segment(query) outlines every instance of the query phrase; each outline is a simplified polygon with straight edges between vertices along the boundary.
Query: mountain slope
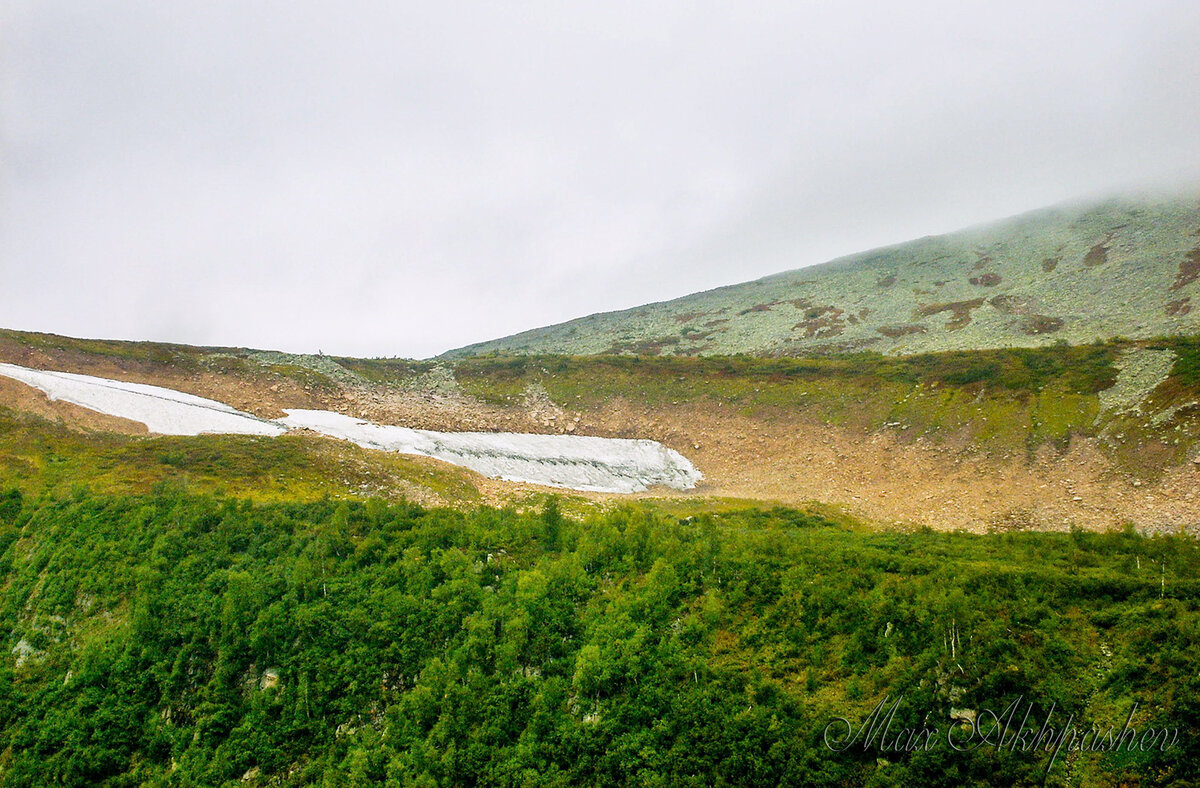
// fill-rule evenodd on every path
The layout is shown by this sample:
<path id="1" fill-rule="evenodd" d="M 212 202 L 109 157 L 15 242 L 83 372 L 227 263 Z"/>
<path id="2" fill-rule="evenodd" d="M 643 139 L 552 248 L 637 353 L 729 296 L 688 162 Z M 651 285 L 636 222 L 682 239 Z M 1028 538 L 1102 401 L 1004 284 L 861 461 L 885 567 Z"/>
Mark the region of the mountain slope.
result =
<path id="1" fill-rule="evenodd" d="M 791 355 L 814 352 L 871 350 L 890 354 L 1087 342 L 1119 336 L 1136 338 L 1200 332 L 1200 196 L 1194 191 L 1183 196 L 1121 199 L 1085 206 L 1063 206 L 1030 213 L 995 224 L 862 253 L 820 265 L 619 312 L 598 314 L 451 351 L 448 356 L 487 354 L 589 354 L 621 352 L 690 355 Z"/>
<path id="2" fill-rule="evenodd" d="M 230 403 L 261 418 L 279 418 L 284 409 L 330 410 L 377 423 L 446 431 L 518 432 L 652 439 L 685 455 L 704 476 L 695 490 L 634 494 L 672 507 L 723 506 L 732 499 L 802 506 L 818 500 L 881 527 L 919 525 L 948 529 L 1106 529 L 1131 524 L 1147 532 L 1200 529 L 1194 500 L 1200 475 L 1200 338 L 1181 337 L 1065 347 L 986 350 L 894 357 L 866 354 L 783 359 L 609 356 L 476 357 L 447 362 L 300 356 L 245 349 L 84 340 L 0 330 L 0 362 L 161 386 Z M 39 390 L 0 378 L 0 491 L 11 485 L 34 497 L 86 485 L 96 491 L 145 493 L 162 482 L 264 500 L 375 496 L 471 508 L 481 502 L 520 506 L 542 499 L 546 489 L 493 480 L 432 460 L 371 451 L 306 433 L 263 440 L 233 436 L 154 437 L 142 425 L 47 399 Z M 582 510 L 628 503 L 628 496 L 572 492 L 566 499 Z"/>

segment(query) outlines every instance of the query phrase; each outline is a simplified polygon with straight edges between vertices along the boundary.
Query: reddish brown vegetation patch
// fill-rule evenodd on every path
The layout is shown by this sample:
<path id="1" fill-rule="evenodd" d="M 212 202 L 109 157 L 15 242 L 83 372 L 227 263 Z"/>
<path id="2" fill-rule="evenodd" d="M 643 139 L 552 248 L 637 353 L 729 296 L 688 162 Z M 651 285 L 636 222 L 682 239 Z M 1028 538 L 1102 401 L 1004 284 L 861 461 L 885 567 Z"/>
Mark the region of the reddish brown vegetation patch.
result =
<path id="1" fill-rule="evenodd" d="M 778 302 L 771 302 L 767 303 L 763 303 L 752 306 L 739 312 L 739 316 L 753 313 L 770 311 Z"/>
<path id="2" fill-rule="evenodd" d="M 685 313 L 681 313 L 674 316 L 674 320 L 678 323 L 683 323 L 690 322 L 700 317 L 702 317 L 707 313 L 701 312 L 687 312 Z"/>
<path id="3" fill-rule="evenodd" d="M 1024 317 L 1019 324 L 1020 330 L 1024 333 L 1030 335 L 1035 335 L 1058 332 L 1063 326 L 1064 322 L 1061 318 L 1052 316 L 1037 314 L 1032 314 Z"/>
<path id="4" fill-rule="evenodd" d="M 993 260 L 991 256 L 985 253 L 975 252 L 978 258 L 973 266 L 973 270 L 979 270 L 984 268 L 991 264 Z"/>
<path id="5" fill-rule="evenodd" d="M 851 325 L 855 325 L 866 320 L 871 311 L 869 308 L 864 307 L 856 314 L 852 313 L 848 315 L 847 320 Z"/>
<path id="6" fill-rule="evenodd" d="M 1006 294 L 996 296 L 990 299 L 988 303 L 1000 313 L 1008 315 L 1021 316 L 1020 320 L 1012 322 L 1009 325 L 1028 335 L 1037 335 L 1057 332 L 1063 327 L 1064 323 L 1063 319 L 1049 315 L 1041 314 L 1036 311 L 1038 306 L 1036 299 L 1023 295 Z"/>
<path id="7" fill-rule="evenodd" d="M 1109 232 L 1106 236 L 1105 240 L 1092 247 L 1085 256 L 1084 261 L 1085 266 L 1094 267 L 1103 264 L 1107 262 L 1107 256 L 1114 233 Z"/>
<path id="8" fill-rule="evenodd" d="M 1053 272 L 1061 260 L 1061 257 L 1054 257 L 1052 258 L 1047 258 L 1042 261 L 1042 268 L 1044 272 Z"/>
<path id="9" fill-rule="evenodd" d="M 1170 302 L 1166 306 L 1165 311 L 1167 316 L 1184 316 L 1191 312 L 1190 296 L 1182 299 Z"/>
<path id="10" fill-rule="evenodd" d="M 792 330 L 804 329 L 806 338 L 822 338 L 840 335 L 844 330 L 843 315 L 844 311 L 831 305 L 816 307 L 809 307 L 804 312 L 804 320 L 796 324 Z"/>
<path id="11" fill-rule="evenodd" d="M 913 334 L 926 332 L 926 327 L 921 324 L 901 324 L 897 325 L 883 326 L 876 329 L 878 333 L 890 338 L 896 338 Z"/>
<path id="12" fill-rule="evenodd" d="M 989 287 L 997 285 L 1002 281 L 1002 277 L 998 274 L 990 272 L 977 277 L 972 277 L 968 280 L 972 285 Z"/>
<path id="13" fill-rule="evenodd" d="M 1177 290 L 1200 278 L 1200 246 L 1190 252 L 1185 260 L 1180 262 L 1177 277 L 1170 289 Z"/>
<path id="14" fill-rule="evenodd" d="M 960 329 L 971 322 L 971 311 L 985 303 L 983 298 L 962 301 L 930 304 L 920 307 L 915 311 L 915 315 L 920 318 L 933 316 L 943 312 L 951 312 L 951 318 L 946 324 L 946 328 L 950 330 Z"/>

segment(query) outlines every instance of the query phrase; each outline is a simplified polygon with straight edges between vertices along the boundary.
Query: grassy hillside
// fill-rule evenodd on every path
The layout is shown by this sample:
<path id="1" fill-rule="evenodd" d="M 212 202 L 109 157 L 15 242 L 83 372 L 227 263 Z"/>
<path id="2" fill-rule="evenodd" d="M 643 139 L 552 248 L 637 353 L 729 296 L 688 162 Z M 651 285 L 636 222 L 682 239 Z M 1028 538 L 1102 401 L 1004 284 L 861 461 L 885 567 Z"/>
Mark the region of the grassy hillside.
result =
<path id="1" fill-rule="evenodd" d="M 1135 338 L 1200 333 L 1200 197 L 1192 193 L 1180 197 L 1116 200 L 1097 205 L 1059 207 L 944 236 L 925 238 L 754 281 L 618 312 L 600 314 L 463 348 L 446 355 L 550 353 L 565 354 L 627 353 L 687 355 L 785 355 L 867 349 L 887 354 L 1090 342 L 1120 336 Z"/>

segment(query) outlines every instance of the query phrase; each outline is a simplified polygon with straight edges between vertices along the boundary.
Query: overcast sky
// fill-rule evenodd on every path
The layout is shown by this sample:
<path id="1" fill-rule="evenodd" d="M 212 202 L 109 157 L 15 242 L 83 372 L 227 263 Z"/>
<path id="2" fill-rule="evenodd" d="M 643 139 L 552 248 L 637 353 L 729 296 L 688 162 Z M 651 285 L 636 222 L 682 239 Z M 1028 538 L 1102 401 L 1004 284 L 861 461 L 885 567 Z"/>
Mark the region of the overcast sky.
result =
<path id="1" fill-rule="evenodd" d="M 343 354 L 421 356 L 582 315 L 661 300 L 1080 197 L 1200 172 L 1200 6 L 1195 0 L 1103 2 L 780 2 L 412 2 L 0 0 L 0 326 L 84 336 L 224 344 Z"/>

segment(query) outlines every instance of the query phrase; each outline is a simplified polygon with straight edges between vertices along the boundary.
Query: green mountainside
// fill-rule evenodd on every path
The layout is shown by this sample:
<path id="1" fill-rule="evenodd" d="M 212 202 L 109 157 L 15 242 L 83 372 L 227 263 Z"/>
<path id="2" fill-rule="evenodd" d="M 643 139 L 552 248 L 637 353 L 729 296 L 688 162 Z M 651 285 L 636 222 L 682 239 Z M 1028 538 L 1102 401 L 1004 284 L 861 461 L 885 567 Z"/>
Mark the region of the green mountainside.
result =
<path id="1" fill-rule="evenodd" d="M 625 353 L 691 355 L 788 355 L 865 350 L 889 354 L 1088 342 L 1116 337 L 1142 338 L 1200 333 L 1200 197 L 1194 191 L 1185 196 L 1125 198 L 1084 206 L 1061 206 L 943 236 L 928 237 L 753 281 L 617 312 L 598 314 L 449 352 L 447 356 L 554 353 L 569 354 Z"/>

